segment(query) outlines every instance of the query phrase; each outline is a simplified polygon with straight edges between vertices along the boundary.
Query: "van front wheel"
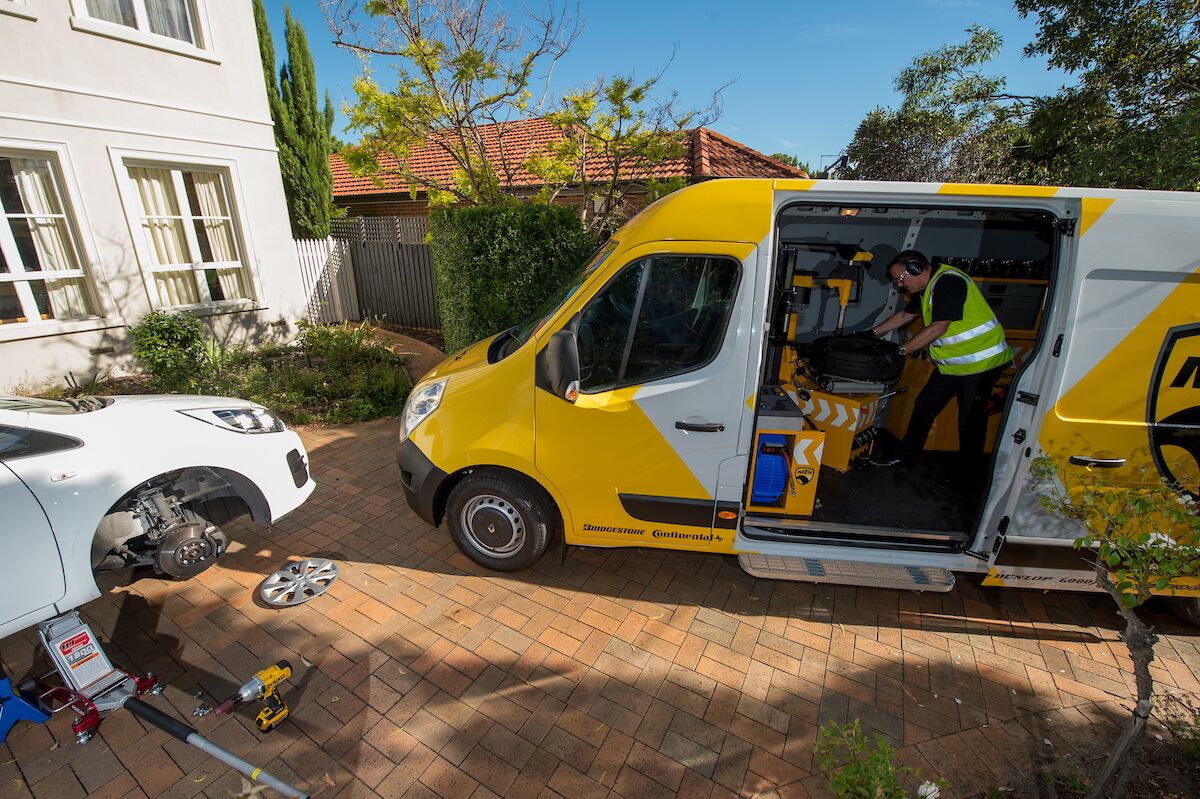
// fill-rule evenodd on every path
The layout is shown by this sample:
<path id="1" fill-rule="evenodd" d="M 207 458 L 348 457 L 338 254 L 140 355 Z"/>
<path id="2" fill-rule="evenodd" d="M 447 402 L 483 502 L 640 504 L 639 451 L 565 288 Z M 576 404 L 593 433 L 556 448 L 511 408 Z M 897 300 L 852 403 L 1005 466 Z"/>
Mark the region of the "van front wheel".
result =
<path id="1" fill-rule="evenodd" d="M 523 481 L 503 474 L 477 473 L 466 477 L 453 488 L 447 500 L 446 515 L 449 530 L 459 548 L 475 562 L 494 570 L 509 572 L 518 571 L 532 566 L 545 551 L 555 515 L 547 500 Z"/>

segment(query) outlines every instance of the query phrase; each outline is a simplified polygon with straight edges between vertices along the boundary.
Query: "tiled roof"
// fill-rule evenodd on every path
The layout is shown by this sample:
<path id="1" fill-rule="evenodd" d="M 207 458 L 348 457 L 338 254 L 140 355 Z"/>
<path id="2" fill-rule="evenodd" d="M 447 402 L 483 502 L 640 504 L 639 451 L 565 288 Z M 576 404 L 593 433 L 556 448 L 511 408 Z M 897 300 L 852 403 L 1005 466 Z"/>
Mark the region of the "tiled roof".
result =
<path id="1" fill-rule="evenodd" d="M 804 172 L 774 159 L 708 128 L 689 130 L 686 151 L 681 157 L 658 163 L 648 176 L 658 179 L 673 177 L 697 178 L 734 177 L 806 177 Z M 532 187 L 541 185 L 541 180 L 520 167 L 532 153 L 551 142 L 562 138 L 562 132 L 542 117 L 481 127 L 480 131 L 490 157 L 498 164 L 505 162 L 510 165 L 510 174 L 501 176 L 502 182 L 512 187 Z M 394 173 L 395 161 L 385 157 L 381 175 L 382 187 L 373 178 L 354 176 L 340 154 L 331 154 L 330 159 L 334 180 L 333 195 L 339 197 L 407 193 L 410 187 Z M 449 182 L 455 166 L 449 155 L 438 146 L 428 143 L 410 152 L 409 164 L 413 171 L 439 181 Z"/>

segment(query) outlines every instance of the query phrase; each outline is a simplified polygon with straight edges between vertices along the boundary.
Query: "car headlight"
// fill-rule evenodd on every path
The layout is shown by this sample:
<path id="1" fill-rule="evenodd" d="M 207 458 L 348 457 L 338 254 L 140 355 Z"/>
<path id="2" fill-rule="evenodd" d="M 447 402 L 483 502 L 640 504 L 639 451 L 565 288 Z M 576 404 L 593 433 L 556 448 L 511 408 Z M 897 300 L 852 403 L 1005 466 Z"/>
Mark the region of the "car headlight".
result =
<path id="1" fill-rule="evenodd" d="M 436 410 L 440 404 L 448 378 L 443 379 L 420 385 L 411 393 L 406 403 L 402 417 L 401 438 L 407 438 L 417 426 Z"/>
<path id="2" fill-rule="evenodd" d="M 181 410 L 181 413 L 197 420 L 240 433 L 270 433 L 286 431 L 286 425 L 273 413 L 261 407 L 228 408 L 206 409 Z"/>

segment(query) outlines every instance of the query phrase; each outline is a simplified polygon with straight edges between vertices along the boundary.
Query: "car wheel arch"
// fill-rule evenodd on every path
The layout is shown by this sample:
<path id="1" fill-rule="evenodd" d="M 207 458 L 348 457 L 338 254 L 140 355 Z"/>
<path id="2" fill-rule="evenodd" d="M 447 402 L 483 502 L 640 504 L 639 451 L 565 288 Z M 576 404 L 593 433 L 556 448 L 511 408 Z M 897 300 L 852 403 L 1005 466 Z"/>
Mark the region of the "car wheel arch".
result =
<path id="1" fill-rule="evenodd" d="M 466 467 L 449 475 L 439 487 L 434 499 L 434 510 L 436 522 L 439 526 L 444 519 L 449 495 L 457 485 L 469 476 L 484 474 L 489 474 L 505 476 L 519 480 L 543 496 L 554 513 L 557 529 L 551 531 L 551 535 L 561 537 L 564 529 L 564 516 L 561 506 L 553 494 L 537 479 L 519 470 L 504 466 L 490 464 Z"/>
<path id="2" fill-rule="evenodd" d="M 213 490 L 189 498 L 186 503 L 207 506 L 214 505 L 217 500 L 228 499 L 240 501 L 254 521 L 269 524 L 272 518 L 270 506 L 262 490 L 250 479 L 236 471 L 224 467 L 190 466 L 148 476 L 127 489 L 109 504 L 108 510 L 91 524 L 90 534 L 81 535 L 76 539 L 85 547 L 75 554 L 86 559 L 90 571 L 94 560 L 93 552 L 98 543 L 105 520 L 120 512 L 123 505 L 148 486 L 164 484 L 168 489 L 190 479 L 200 482 L 210 481 L 210 476 L 215 477 Z M 223 511 L 218 519 L 213 519 L 214 523 L 222 524 L 240 516 L 228 503 L 222 503 Z"/>

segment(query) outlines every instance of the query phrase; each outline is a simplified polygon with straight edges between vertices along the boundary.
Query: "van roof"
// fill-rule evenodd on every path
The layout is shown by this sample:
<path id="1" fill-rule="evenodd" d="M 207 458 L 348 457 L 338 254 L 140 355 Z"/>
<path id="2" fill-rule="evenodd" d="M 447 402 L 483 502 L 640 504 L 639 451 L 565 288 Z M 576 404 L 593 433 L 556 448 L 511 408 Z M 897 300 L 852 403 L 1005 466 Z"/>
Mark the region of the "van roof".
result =
<path id="1" fill-rule="evenodd" d="M 1200 193 L 1026 185 L 817 180 L 812 179 L 728 178 L 703 182 L 673 192 L 650 206 L 628 223 L 620 238 L 635 238 L 641 241 L 692 240 L 761 242 L 770 233 L 777 192 L 812 192 L 815 201 L 836 202 L 843 198 L 852 203 L 859 195 L 886 196 L 896 202 L 909 202 L 918 197 L 934 197 L 1050 199 L 1087 199 L 1107 206 L 1117 199 L 1134 199 L 1185 202 L 1200 202 Z M 842 196 L 830 198 L 829 193 Z"/>

